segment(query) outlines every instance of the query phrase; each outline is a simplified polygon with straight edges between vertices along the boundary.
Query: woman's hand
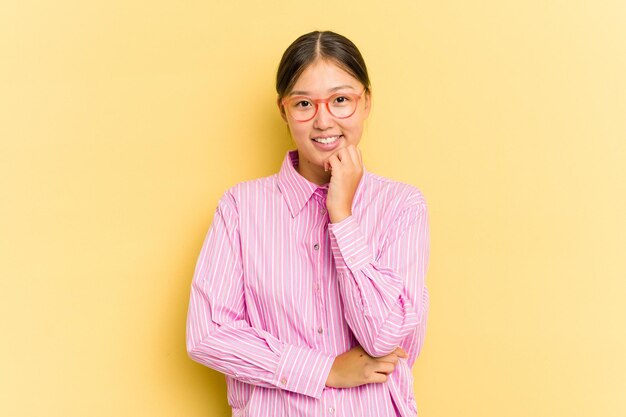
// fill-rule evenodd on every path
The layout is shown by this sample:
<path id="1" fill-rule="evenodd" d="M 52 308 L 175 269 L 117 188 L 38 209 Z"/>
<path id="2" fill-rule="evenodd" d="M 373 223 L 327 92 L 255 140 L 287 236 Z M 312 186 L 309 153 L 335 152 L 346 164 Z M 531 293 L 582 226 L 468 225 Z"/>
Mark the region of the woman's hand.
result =
<path id="1" fill-rule="evenodd" d="M 339 222 L 352 214 L 352 204 L 355 193 L 359 183 L 363 175 L 363 163 L 360 149 L 351 144 L 346 147 L 340 149 L 335 153 L 331 155 L 325 163 L 325 169 L 331 169 L 331 176 L 328 193 L 326 199 L 326 205 L 331 223 L 335 223 Z"/>
<path id="2" fill-rule="evenodd" d="M 369 356 L 361 346 L 356 347 L 336 357 L 332 366 L 326 382 L 326 386 L 336 388 L 348 388 L 370 383 L 379 383 L 386 382 L 389 374 L 394 371 L 400 357 L 404 358 L 408 357 L 407 353 L 400 347 L 388 355 L 378 358 Z"/>

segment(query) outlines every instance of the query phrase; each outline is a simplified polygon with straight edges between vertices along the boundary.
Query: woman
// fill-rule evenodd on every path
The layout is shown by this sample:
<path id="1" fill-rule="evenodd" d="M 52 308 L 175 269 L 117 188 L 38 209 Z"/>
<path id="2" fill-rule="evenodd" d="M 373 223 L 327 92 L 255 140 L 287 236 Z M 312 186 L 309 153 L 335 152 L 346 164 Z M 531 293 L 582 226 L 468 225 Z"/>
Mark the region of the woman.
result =
<path id="1" fill-rule="evenodd" d="M 278 174 L 240 183 L 223 193 L 199 256 L 193 278 L 187 323 L 187 349 L 191 359 L 226 374 L 229 402 L 235 416 L 417 416 L 411 368 L 423 344 L 430 298 L 424 281 L 429 255 L 429 233 L 426 203 L 418 188 L 370 173 L 363 165 L 359 143 L 372 100 L 366 66 L 355 44 L 337 33 L 315 31 L 299 37 L 284 53 L 277 72 L 278 106 L 297 148 L 286 154 Z"/>

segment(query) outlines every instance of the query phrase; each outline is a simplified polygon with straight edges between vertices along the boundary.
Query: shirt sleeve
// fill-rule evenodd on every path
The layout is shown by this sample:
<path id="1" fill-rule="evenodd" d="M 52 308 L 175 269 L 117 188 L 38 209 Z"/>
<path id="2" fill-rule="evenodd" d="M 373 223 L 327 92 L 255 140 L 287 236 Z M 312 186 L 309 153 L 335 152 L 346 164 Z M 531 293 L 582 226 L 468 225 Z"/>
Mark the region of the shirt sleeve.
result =
<path id="1" fill-rule="evenodd" d="M 283 389 L 316 398 L 320 398 L 335 357 L 305 346 L 297 346 L 285 343 L 266 331 L 251 326 L 247 317 L 243 286 L 243 273 L 237 207 L 234 197 L 227 192 L 219 201 L 211 226 L 206 236 L 196 265 L 192 283 L 187 319 L 186 342 L 188 355 L 195 361 L 244 382 L 269 388 Z"/>
<path id="2" fill-rule="evenodd" d="M 429 224 L 426 204 L 421 198 L 419 203 L 415 203 L 403 209 L 388 230 L 376 257 L 361 230 L 356 218 L 352 215 L 339 222 L 329 224 L 331 247 L 337 271 L 344 308 L 345 319 L 362 347 L 372 356 L 379 357 L 391 353 L 406 338 L 415 342 L 409 355 L 410 363 L 414 361 L 422 347 L 429 305 L 429 294 L 424 282 L 429 260 Z"/>

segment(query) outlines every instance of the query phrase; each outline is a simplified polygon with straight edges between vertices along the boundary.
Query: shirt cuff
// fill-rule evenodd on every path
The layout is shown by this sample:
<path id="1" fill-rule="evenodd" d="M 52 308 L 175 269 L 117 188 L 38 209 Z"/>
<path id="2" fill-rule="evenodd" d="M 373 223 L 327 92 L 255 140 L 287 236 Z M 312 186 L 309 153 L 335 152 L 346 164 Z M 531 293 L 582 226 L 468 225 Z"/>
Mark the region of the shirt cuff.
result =
<path id="1" fill-rule="evenodd" d="M 285 348 L 280 359 L 275 377 L 275 384 L 278 388 L 306 395 L 318 399 L 320 398 L 325 387 L 326 382 L 334 361 L 335 357 L 305 346 L 296 346 L 285 343 Z"/>
<path id="2" fill-rule="evenodd" d="M 338 272 L 348 269 L 355 271 L 361 268 L 374 260 L 367 242 L 354 216 L 351 215 L 341 221 L 336 223 L 329 223 L 328 228 L 330 235 L 331 248 Z"/>

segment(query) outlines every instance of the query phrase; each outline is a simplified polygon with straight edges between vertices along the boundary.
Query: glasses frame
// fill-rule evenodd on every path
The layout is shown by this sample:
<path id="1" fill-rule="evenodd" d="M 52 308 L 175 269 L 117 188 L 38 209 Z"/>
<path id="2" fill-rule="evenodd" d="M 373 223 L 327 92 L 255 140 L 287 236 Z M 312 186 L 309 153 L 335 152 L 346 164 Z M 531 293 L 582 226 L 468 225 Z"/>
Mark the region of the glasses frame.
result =
<path id="1" fill-rule="evenodd" d="M 360 94 L 339 92 L 340 93 L 335 93 L 328 97 L 323 99 L 314 99 L 308 96 L 303 95 L 299 95 L 283 98 L 281 102 L 285 110 L 294 121 L 301 122 L 307 122 L 315 118 L 319 110 L 319 103 L 324 103 L 330 115 L 335 118 L 340 119 L 345 119 L 351 117 L 356 111 L 358 107 L 359 101 L 367 89 L 367 86 Z M 289 108 L 286 104 L 287 101 L 291 101 L 295 99 L 305 99 L 315 105 L 315 112 L 311 117 L 305 120 L 299 120 L 293 117 Z M 348 96 L 354 98 L 356 102 L 354 110 L 351 114 L 342 117 L 336 116 L 333 113 L 330 109 L 329 103 L 335 96 Z"/>

